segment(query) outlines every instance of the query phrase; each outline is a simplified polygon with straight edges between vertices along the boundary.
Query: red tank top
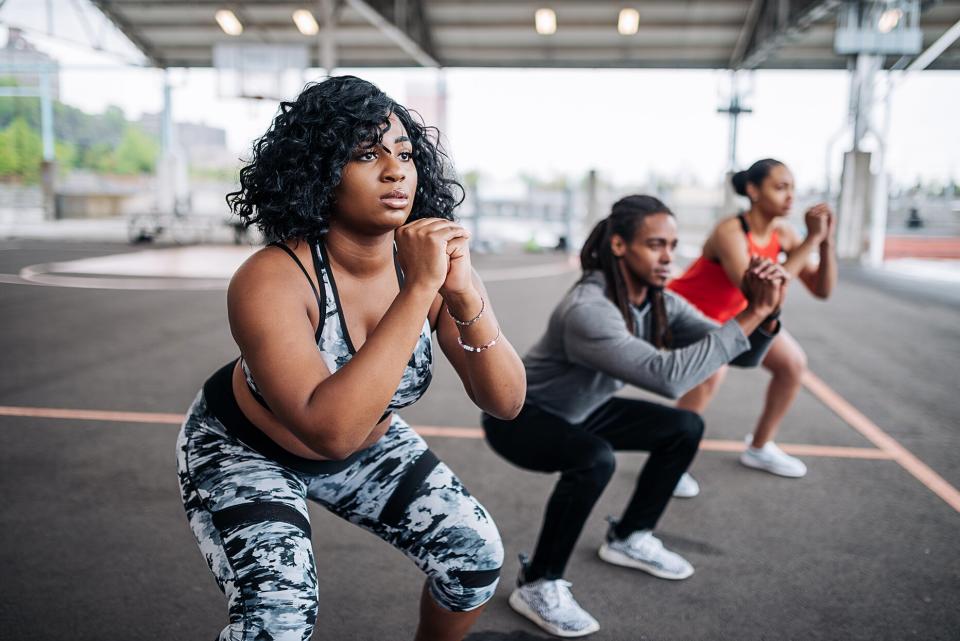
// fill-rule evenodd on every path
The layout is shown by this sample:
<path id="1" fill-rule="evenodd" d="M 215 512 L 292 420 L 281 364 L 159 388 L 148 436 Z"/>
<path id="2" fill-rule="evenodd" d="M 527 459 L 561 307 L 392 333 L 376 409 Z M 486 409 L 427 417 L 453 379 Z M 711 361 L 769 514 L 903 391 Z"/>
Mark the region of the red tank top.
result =
<path id="1" fill-rule="evenodd" d="M 701 256 L 679 277 L 673 280 L 667 285 L 668 289 L 682 296 L 707 316 L 720 323 L 724 323 L 738 314 L 746 308 L 747 302 L 738 285 L 731 283 L 723 267 L 718 263 Z M 780 246 L 778 232 L 774 230 L 768 243 L 764 246 L 760 246 L 755 243 L 744 215 L 738 216 L 747 239 L 749 255 L 767 258 L 775 262 L 779 262 Z"/>

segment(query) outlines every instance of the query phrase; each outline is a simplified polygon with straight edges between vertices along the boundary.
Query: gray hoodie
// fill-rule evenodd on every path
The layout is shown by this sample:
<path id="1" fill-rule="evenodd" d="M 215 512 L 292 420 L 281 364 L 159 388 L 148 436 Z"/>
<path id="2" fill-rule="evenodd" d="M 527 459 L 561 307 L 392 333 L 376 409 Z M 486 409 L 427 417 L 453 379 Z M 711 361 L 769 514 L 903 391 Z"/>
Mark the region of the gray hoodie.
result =
<path id="1" fill-rule="evenodd" d="M 762 360 L 774 337 L 759 329 L 748 338 L 734 318 L 721 326 L 706 317 L 679 295 L 664 289 L 666 314 L 673 337 L 673 349 L 659 350 L 649 342 L 652 321 L 649 302 L 632 307 L 639 336 L 630 333 L 618 308 L 605 294 L 605 278 L 601 272 L 592 272 L 572 288 L 553 311 L 545 334 L 524 357 L 527 380 L 527 402 L 574 423 L 581 422 L 627 383 L 670 398 L 676 398 L 705 380 L 723 365 L 732 361 L 740 366 L 755 366 Z"/>

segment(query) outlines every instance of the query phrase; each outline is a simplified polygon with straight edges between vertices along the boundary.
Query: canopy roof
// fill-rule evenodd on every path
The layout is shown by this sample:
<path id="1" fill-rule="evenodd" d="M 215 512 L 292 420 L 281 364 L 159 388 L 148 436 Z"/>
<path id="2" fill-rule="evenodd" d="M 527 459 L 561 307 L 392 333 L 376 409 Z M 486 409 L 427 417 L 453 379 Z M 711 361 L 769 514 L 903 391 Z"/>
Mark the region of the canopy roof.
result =
<path id="1" fill-rule="evenodd" d="M 570 67 L 838 69 L 848 66 L 847 57 L 833 52 L 838 12 L 845 2 L 813 0 L 632 0 L 612 2 L 601 0 L 330 0 L 334 10 L 332 54 L 337 67 L 387 67 L 433 65 L 448 67 Z M 161 67 L 213 67 L 212 45 L 218 42 L 310 45 L 310 65 L 324 67 L 324 31 L 307 37 L 298 30 L 291 17 L 295 10 L 308 8 L 322 24 L 323 0 L 94 0 L 154 65 Z M 960 1 L 922 2 L 921 25 L 925 49 L 960 19 Z M 240 36 L 228 36 L 213 18 L 218 9 L 231 9 L 245 28 Z M 539 35 L 534 28 L 534 13 L 545 6 L 555 10 L 557 29 L 553 35 Z M 634 35 L 620 35 L 617 28 L 618 14 L 626 6 L 639 11 L 639 29 Z M 929 67 L 933 69 L 960 69 L 960 46 L 953 44 Z M 885 65 L 895 65 L 897 57 L 890 56 Z"/>

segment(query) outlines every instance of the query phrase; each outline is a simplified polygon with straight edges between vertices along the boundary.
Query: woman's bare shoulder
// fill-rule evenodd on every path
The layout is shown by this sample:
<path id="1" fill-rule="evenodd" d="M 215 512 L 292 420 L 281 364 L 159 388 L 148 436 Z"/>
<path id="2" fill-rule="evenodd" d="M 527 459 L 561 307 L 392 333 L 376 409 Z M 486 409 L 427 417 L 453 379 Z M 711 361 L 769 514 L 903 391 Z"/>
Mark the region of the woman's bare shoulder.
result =
<path id="1" fill-rule="evenodd" d="M 251 302 L 278 302 L 284 299 L 297 302 L 306 293 L 313 298 L 308 281 L 289 255 L 278 247 L 268 246 L 256 251 L 245 260 L 232 276 L 228 289 L 228 305 L 233 305 L 242 299 Z"/>
<path id="2" fill-rule="evenodd" d="M 715 258 L 719 245 L 725 245 L 731 242 L 741 242 L 743 238 L 742 227 L 737 215 L 731 215 L 721 219 L 714 227 L 704 245 L 704 254 L 709 258 Z"/>

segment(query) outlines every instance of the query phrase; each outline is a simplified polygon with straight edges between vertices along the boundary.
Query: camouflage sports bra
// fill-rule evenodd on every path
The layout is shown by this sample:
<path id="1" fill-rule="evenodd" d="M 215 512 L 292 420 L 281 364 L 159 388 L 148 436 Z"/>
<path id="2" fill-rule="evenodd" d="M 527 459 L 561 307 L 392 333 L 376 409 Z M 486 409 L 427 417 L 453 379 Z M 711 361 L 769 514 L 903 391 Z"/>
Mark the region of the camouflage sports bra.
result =
<path id="1" fill-rule="evenodd" d="M 332 374 L 348 362 L 356 351 L 349 335 L 335 281 L 324 246 L 321 242 L 311 245 L 311 253 L 320 288 L 318 292 L 309 274 L 295 253 L 284 244 L 279 242 L 272 244 L 286 251 L 301 269 L 309 282 L 319 305 L 320 321 L 315 336 L 318 348 L 324 361 Z M 425 319 L 419 340 L 404 371 L 399 385 L 381 419 L 385 418 L 390 412 L 413 404 L 425 393 L 432 379 L 432 346 L 429 319 Z M 253 395 L 264 407 L 269 408 L 254 381 L 245 360 L 241 357 L 241 365 L 247 384 Z M 395 256 L 394 260 L 398 281 L 402 287 L 403 275 Z"/>

